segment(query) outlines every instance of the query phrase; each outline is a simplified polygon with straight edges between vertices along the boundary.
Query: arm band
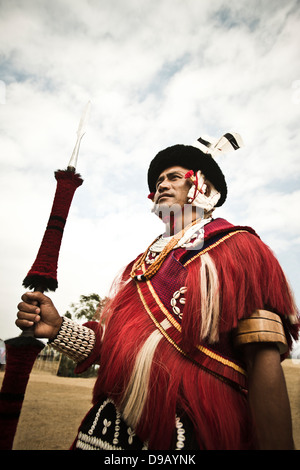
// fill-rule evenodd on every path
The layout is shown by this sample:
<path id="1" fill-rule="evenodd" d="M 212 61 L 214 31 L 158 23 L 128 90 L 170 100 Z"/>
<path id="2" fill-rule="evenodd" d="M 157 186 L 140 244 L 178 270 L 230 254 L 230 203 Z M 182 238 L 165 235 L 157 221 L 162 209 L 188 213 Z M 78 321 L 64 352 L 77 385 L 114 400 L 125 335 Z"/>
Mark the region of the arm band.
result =
<path id="1" fill-rule="evenodd" d="M 279 349 L 280 354 L 284 354 L 288 350 L 288 346 L 282 322 L 280 316 L 272 312 L 264 310 L 256 310 L 249 318 L 240 320 L 236 331 L 234 340 L 235 342 L 235 346 L 239 347 L 251 343 L 259 343 L 263 342 L 268 343 L 276 343 Z"/>
<path id="2" fill-rule="evenodd" d="M 93 330 L 77 323 L 63 316 L 62 325 L 55 339 L 48 342 L 52 347 L 59 352 L 64 354 L 77 363 L 83 362 L 91 353 L 95 344 L 95 334 Z"/>

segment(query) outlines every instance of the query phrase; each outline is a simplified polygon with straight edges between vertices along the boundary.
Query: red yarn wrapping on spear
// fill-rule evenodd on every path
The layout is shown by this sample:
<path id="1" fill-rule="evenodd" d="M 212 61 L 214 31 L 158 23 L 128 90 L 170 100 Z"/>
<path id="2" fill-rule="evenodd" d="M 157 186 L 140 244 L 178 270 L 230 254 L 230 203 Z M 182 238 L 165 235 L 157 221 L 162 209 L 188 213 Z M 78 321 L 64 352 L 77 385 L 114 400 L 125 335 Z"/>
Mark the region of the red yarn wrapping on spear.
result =
<path id="1" fill-rule="evenodd" d="M 59 253 L 62 238 L 65 225 L 69 210 L 75 191 L 83 182 L 80 175 L 68 170 L 60 170 L 55 172 L 55 177 L 57 181 L 57 187 L 51 212 L 43 239 L 35 261 L 23 282 L 24 287 L 33 289 L 40 288 L 44 291 L 55 291 L 58 285 L 57 280 L 57 269 Z"/>
<path id="2" fill-rule="evenodd" d="M 20 337 L 5 341 L 6 347 L 6 360 L 7 364 L 0 394 L 0 450 L 11 450 L 19 419 L 23 403 L 26 388 L 32 368 L 37 356 L 44 346 L 43 343 L 33 338 L 25 337 Z"/>
<path id="3" fill-rule="evenodd" d="M 32 329 L 30 328 L 18 337 L 5 341 L 6 347 L 6 369 L 0 393 L 0 450 L 8 450 L 12 449 L 14 437 L 16 432 L 26 389 L 32 367 L 39 353 L 44 347 L 44 343 L 34 338 Z M 23 286 L 43 292 L 49 290 L 54 291 L 57 287 L 57 269 L 59 253 L 64 229 L 69 210 L 75 191 L 83 182 L 79 174 L 74 173 L 72 166 L 65 170 L 55 171 L 55 177 L 57 181 L 57 186 L 51 212 L 43 239 L 35 261 L 23 282 Z"/>

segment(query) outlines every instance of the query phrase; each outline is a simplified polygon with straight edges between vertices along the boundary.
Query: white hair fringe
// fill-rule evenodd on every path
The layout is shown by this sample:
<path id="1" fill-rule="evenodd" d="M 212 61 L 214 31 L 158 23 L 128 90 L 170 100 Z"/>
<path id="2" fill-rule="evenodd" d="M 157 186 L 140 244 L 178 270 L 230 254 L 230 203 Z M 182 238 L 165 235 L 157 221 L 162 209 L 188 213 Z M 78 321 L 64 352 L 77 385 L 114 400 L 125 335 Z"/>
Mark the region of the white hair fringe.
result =
<path id="1" fill-rule="evenodd" d="M 147 339 L 139 352 L 137 356 L 132 374 L 125 392 L 123 402 L 123 416 L 127 423 L 134 428 L 135 428 L 141 416 L 148 392 L 148 388 L 153 357 L 158 344 L 163 337 L 162 333 L 156 328 Z M 171 326 L 170 322 L 166 319 L 161 322 L 161 325 L 165 330 Z"/>
<path id="2" fill-rule="evenodd" d="M 218 341 L 219 337 L 219 318 L 220 312 L 219 289 L 219 283 L 217 270 L 213 261 L 209 254 L 205 253 L 201 257 L 200 279 L 201 303 L 201 318 L 200 341 L 205 339 L 210 343 L 214 343 Z"/>

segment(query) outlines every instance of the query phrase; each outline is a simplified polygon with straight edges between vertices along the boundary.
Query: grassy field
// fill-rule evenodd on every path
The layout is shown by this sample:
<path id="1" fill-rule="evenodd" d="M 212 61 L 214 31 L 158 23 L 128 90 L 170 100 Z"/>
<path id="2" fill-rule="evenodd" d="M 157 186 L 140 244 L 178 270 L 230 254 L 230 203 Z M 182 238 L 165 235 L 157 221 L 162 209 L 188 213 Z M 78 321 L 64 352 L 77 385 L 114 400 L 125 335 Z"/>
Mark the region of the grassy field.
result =
<path id="1" fill-rule="evenodd" d="M 34 370 L 30 377 L 17 432 L 14 443 L 14 450 L 66 450 L 70 448 L 82 419 L 91 406 L 91 397 L 92 389 L 95 379 L 85 378 L 71 378 L 59 377 L 50 373 Z M 285 360 L 283 366 L 289 394 L 292 412 L 295 446 L 300 451 L 300 360 Z M 5 373 L 0 371 L 0 383 Z"/>

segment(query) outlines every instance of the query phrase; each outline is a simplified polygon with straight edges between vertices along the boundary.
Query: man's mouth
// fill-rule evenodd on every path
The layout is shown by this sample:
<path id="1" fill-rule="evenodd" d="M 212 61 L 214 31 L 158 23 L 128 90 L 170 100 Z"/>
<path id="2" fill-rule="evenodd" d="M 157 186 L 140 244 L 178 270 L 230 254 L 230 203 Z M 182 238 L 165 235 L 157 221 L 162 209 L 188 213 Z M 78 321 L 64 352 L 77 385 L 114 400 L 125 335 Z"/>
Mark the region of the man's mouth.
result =
<path id="1" fill-rule="evenodd" d="M 157 200 L 156 203 L 158 203 L 162 200 L 161 199 L 172 197 L 172 195 L 168 193 L 164 193 L 160 195 Z"/>

